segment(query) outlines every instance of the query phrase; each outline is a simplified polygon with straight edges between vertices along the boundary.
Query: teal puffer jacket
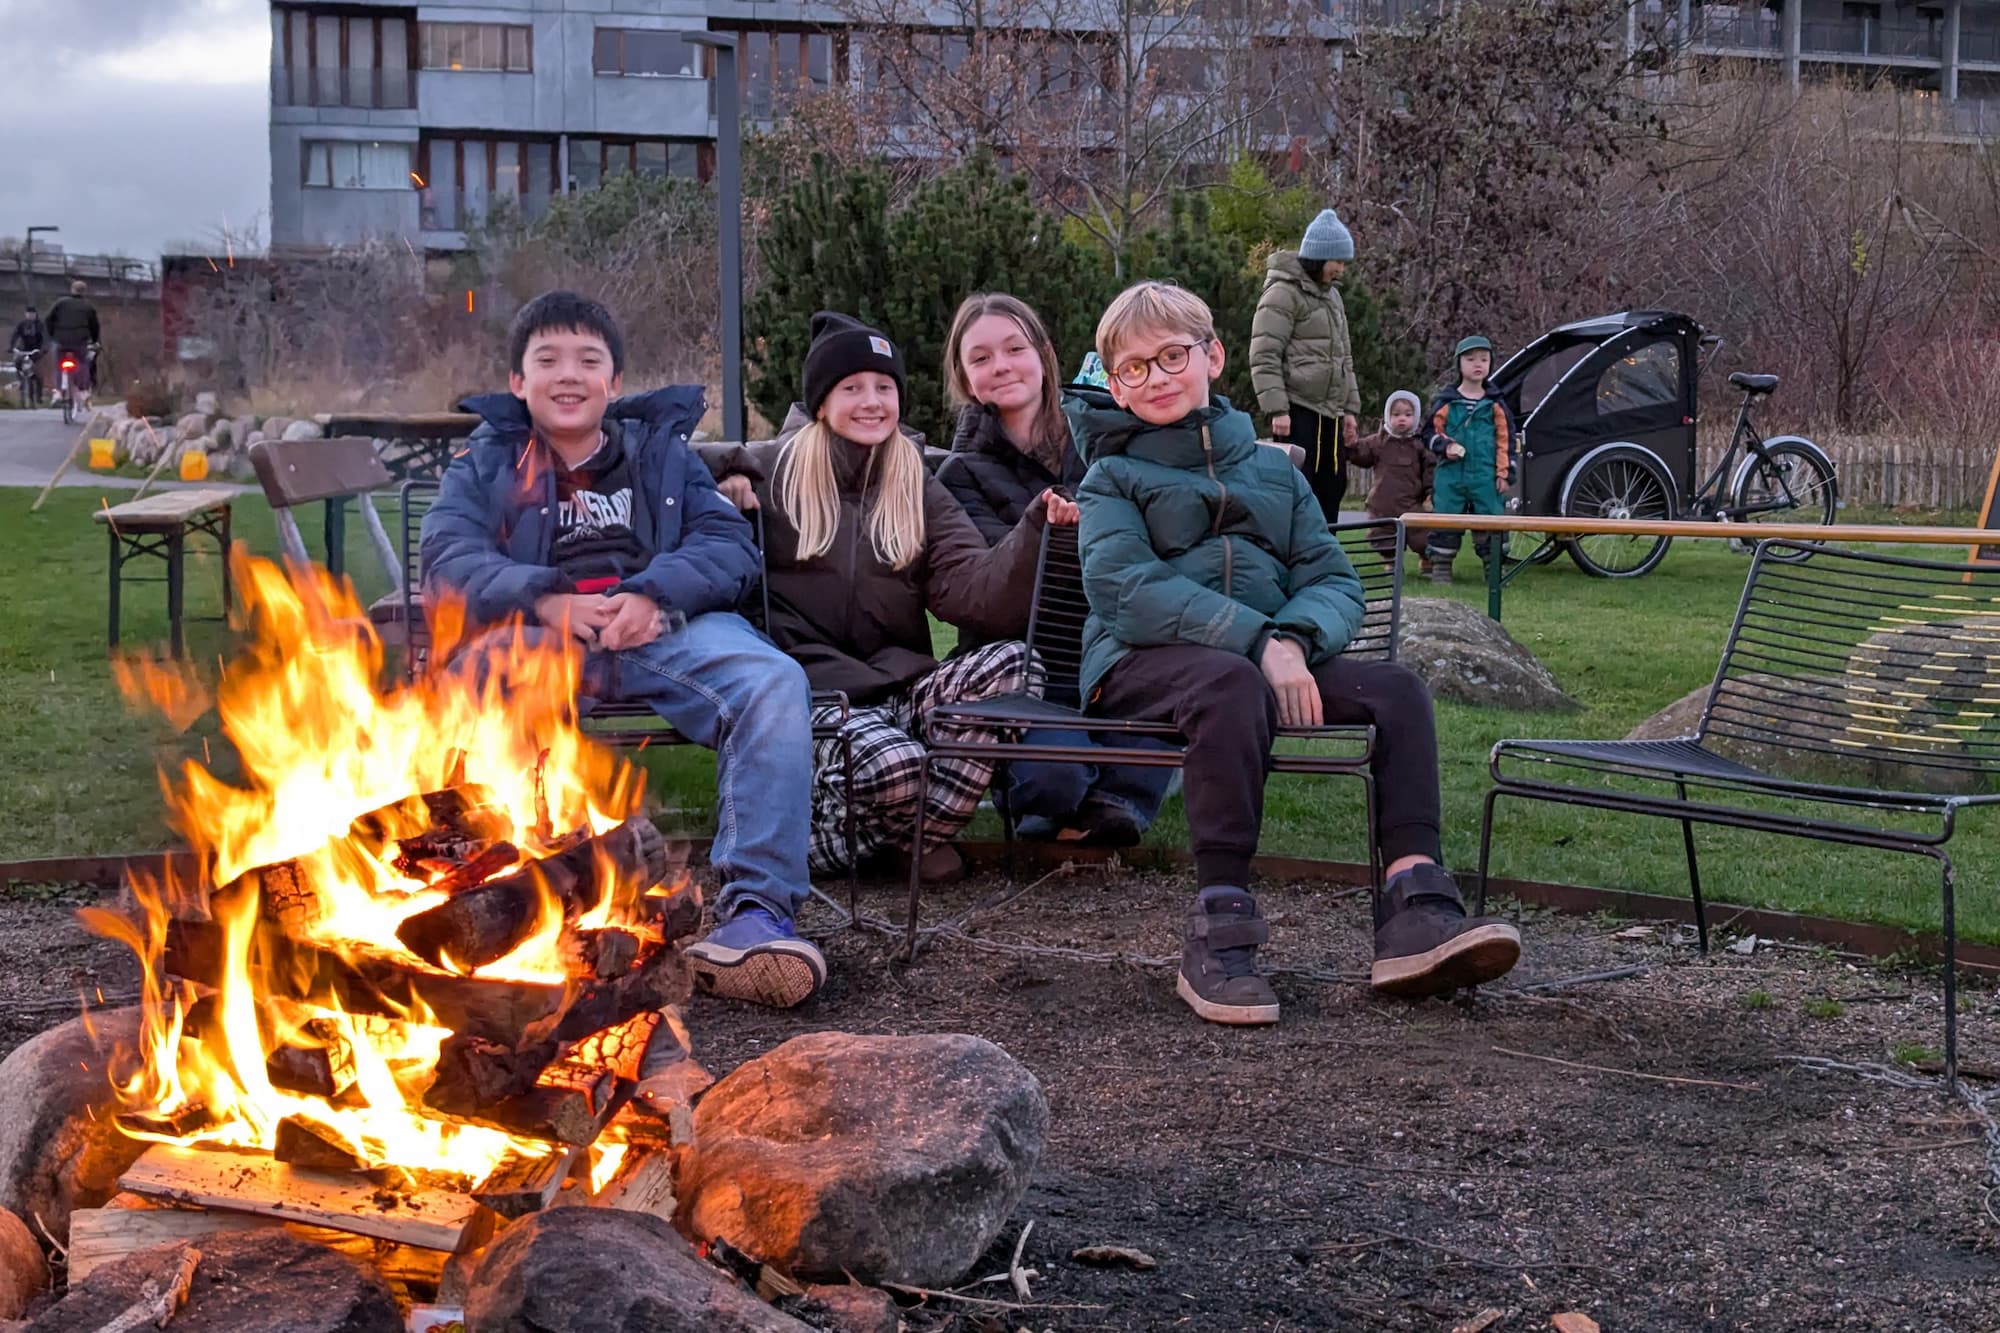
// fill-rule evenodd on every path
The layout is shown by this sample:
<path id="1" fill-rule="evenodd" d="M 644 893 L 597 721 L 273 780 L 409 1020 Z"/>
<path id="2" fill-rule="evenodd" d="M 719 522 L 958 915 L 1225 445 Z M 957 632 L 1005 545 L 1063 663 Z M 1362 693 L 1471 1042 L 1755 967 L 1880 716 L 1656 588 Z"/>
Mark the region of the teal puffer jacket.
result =
<path id="1" fill-rule="evenodd" d="M 1365 609 L 1361 584 L 1304 478 L 1281 451 L 1259 446 L 1251 420 L 1218 396 L 1208 408 L 1168 427 L 1150 426 L 1116 405 L 1107 392 L 1078 387 L 1065 396 L 1074 439 L 1089 468 L 1078 492 L 1084 585 L 1092 613 L 1085 629 L 1081 687 L 1086 701 L 1113 665 L 1133 648 L 1192 642 L 1257 658 L 1273 633 L 1298 639 L 1312 665 L 1338 654 L 1358 631 Z"/>

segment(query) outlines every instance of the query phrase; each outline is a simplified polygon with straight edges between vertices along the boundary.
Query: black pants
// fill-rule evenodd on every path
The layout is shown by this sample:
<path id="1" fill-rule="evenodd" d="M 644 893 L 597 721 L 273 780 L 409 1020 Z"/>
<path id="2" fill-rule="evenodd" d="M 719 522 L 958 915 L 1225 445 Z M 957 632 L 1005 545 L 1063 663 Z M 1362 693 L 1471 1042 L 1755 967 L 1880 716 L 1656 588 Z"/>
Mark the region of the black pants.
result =
<path id="1" fill-rule="evenodd" d="M 1111 669 L 1096 692 L 1091 711 L 1103 715 L 1173 724 L 1188 741 L 1184 770 L 1184 797 L 1193 853 L 1202 885 L 1245 885 L 1260 836 L 1264 785 L 1277 724 L 1276 699 L 1257 664 L 1245 656 L 1193 644 L 1134 649 Z M 1433 709 L 1426 685 L 1410 669 L 1394 663 L 1336 658 L 1314 668 L 1328 724 L 1374 724 L 1378 736 L 1371 768 L 1377 791 L 1376 831 L 1386 864 L 1412 854 L 1441 860 L 1439 768 Z"/>
<path id="2" fill-rule="evenodd" d="M 1290 403 L 1291 431 L 1289 442 L 1305 449 L 1304 469 L 1329 525 L 1339 522 L 1339 510 L 1347 488 L 1347 474 L 1340 418 L 1323 416 L 1296 403 Z"/>

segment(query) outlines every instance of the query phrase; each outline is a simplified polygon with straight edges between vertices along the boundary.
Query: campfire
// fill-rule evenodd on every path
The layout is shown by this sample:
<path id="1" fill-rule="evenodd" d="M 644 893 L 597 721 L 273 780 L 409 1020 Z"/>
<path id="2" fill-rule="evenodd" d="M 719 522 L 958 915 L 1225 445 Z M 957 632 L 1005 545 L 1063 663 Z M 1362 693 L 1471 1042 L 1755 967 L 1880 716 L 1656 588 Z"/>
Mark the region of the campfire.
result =
<path id="1" fill-rule="evenodd" d="M 124 1178 L 113 1207 L 74 1219 L 72 1270 L 160 1239 L 198 1233 L 190 1206 L 309 1226 L 402 1248 L 414 1298 L 429 1297 L 449 1256 L 482 1246 L 505 1221 L 562 1201 L 618 1198 L 656 1210 L 667 1173 L 659 1147 L 686 1133 L 686 1107 L 633 1101 L 642 1070 L 687 1056 L 676 1008 L 691 988 L 678 943 L 700 924 L 699 893 L 643 810 L 639 775 L 577 731 L 573 706 L 580 664 L 574 653 L 510 641 L 479 670 L 443 670 L 411 687 L 384 689 L 382 650 L 350 588 L 319 572 L 243 562 L 248 645 L 212 688 L 181 663 L 123 663 L 123 686 L 185 727 L 213 706 L 240 772 L 194 761 L 161 776 L 174 826 L 193 850 L 198 874 L 133 885 L 130 911 L 85 910 L 91 928 L 129 944 L 143 964 L 141 1043 L 119 1075 L 119 1129 L 151 1144 Z M 440 626 L 437 661 L 448 660 L 457 632 Z"/>

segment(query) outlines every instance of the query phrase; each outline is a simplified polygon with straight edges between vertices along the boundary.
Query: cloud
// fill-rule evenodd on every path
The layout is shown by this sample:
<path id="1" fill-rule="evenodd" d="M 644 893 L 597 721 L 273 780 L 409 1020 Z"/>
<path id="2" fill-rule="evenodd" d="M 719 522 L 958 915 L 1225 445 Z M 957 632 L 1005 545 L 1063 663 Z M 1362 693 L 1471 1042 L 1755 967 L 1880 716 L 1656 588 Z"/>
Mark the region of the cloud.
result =
<path id="1" fill-rule="evenodd" d="M 73 254 L 116 253 L 152 260 L 169 243 L 210 237 L 224 225 L 240 231 L 268 208 L 268 6 L 259 0 L 88 0 L 80 5 L 48 0 L 0 0 L 0 85 L 9 86 L 8 185 L 0 235 L 17 235 L 29 224 L 59 225 L 56 241 Z"/>

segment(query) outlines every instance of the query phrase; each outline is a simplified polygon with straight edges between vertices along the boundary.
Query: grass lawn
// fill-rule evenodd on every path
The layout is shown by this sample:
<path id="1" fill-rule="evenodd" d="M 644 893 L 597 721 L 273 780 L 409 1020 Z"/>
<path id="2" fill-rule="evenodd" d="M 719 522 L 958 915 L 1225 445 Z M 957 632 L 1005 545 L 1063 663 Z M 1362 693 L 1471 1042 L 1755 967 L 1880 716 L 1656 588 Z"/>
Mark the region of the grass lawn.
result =
<path id="1" fill-rule="evenodd" d="M 0 491 L 0 607 L 0 704 L 9 718 L 0 804 L 15 856 L 109 854 L 158 848 L 174 841 L 161 821 L 155 764 L 215 751 L 212 717 L 177 737 L 156 719 L 126 710 L 112 681 L 105 650 L 105 536 L 89 518 L 100 497 L 80 488 L 58 492 L 34 515 L 29 491 Z M 1463 867 L 1474 863 L 1489 747 L 1507 736 L 1615 737 L 1711 677 L 1748 564 L 1719 543 L 1681 542 L 1654 574 L 1637 581 L 1590 580 L 1564 560 L 1523 573 L 1506 591 L 1507 629 L 1542 660 L 1584 708 L 1570 715 L 1518 714 L 1445 703 L 1438 708 L 1448 860 Z M 1936 929 L 1937 885 L 1927 861 L 1787 839 L 1700 828 L 1705 887 L 1711 899 Z M 1559 807 L 1502 803 L 1494 862 L 1497 874 L 1683 895 L 1685 883 L 1679 828 L 1671 823 Z M 1352 781 L 1284 777 L 1268 788 L 1266 852 L 1362 860 L 1360 786 Z M 2000 942 L 2000 911 L 1986 881 L 1988 868 L 2000 863 L 2000 820 L 1974 816 L 1952 845 L 1961 867 L 1960 927 L 1969 938 Z M 640 754 L 662 801 L 695 833 L 709 828 L 713 765 L 706 751 L 664 748 Z M 164 590 L 143 586 L 126 590 L 126 640 L 133 645 L 165 640 Z M 276 552 L 273 523 L 259 496 L 245 495 L 236 507 L 236 531 L 258 553 Z M 218 609 L 212 556 L 191 557 L 189 611 L 210 616 Z M 1410 580 L 1412 595 L 1447 594 L 1484 609 L 1484 590 L 1468 552 L 1449 591 Z M 190 649 L 204 661 L 228 649 L 228 631 L 214 622 L 189 626 Z M 1186 829 L 1176 797 L 1149 837 L 1162 846 L 1185 845 Z M 373 572 L 359 523 L 348 523 L 349 569 Z M 309 544 L 319 550 L 318 514 L 301 514 Z M 973 835 L 996 831 L 989 814 Z"/>

